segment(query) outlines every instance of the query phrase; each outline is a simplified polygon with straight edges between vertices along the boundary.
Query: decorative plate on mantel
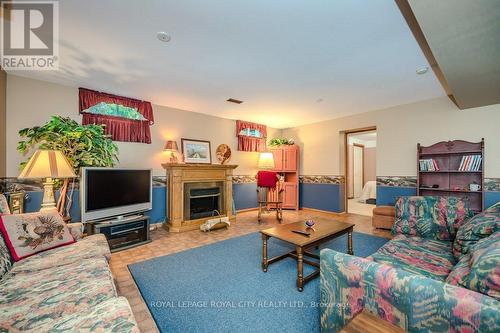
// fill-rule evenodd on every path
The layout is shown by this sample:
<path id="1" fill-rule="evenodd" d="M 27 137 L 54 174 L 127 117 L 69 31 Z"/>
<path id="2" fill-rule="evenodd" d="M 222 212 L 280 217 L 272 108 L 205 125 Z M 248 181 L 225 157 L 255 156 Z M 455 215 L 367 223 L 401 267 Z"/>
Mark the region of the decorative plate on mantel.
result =
<path id="1" fill-rule="evenodd" d="M 222 165 L 228 162 L 229 162 L 231 155 L 231 151 L 230 147 L 226 144 L 221 144 L 217 147 L 216 152 L 216 157 L 217 159 L 220 163 Z"/>

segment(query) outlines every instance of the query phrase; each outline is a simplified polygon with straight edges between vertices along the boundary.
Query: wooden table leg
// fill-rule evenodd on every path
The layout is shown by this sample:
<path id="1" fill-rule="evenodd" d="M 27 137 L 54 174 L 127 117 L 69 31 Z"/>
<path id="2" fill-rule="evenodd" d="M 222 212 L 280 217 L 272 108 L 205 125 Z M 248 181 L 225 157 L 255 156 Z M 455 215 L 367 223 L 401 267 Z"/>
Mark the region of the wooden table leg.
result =
<path id="1" fill-rule="evenodd" d="M 302 292 L 303 290 L 304 281 L 303 276 L 303 251 L 302 247 L 298 246 L 296 247 L 297 257 L 297 285 L 298 291 Z"/>
<path id="2" fill-rule="evenodd" d="M 268 256 L 267 245 L 269 237 L 269 236 L 262 234 L 263 247 L 262 260 L 262 270 L 265 272 L 267 272 L 268 264 Z"/>
<path id="3" fill-rule="evenodd" d="M 348 232 L 348 254 L 353 255 L 352 237 L 352 236 L 352 230 Z"/>

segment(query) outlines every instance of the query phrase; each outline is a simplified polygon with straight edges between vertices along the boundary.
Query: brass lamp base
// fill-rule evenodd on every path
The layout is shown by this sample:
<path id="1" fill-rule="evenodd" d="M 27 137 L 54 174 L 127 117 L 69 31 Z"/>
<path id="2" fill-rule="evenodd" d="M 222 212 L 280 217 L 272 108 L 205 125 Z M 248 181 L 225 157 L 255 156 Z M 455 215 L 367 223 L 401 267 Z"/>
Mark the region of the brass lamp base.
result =
<path id="1" fill-rule="evenodd" d="M 42 202 L 40 211 L 44 211 L 49 210 L 56 209 L 56 204 L 54 194 L 54 182 L 52 178 L 46 178 L 46 181 L 43 183 L 44 187 L 44 193 L 43 200 Z"/>

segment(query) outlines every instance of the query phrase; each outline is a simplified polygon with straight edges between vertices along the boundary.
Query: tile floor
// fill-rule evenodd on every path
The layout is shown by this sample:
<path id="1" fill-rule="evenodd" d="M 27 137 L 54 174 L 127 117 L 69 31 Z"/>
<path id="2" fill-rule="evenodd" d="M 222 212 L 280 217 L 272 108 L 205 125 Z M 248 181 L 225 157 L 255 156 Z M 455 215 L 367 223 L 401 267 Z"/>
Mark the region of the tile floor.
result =
<path id="1" fill-rule="evenodd" d="M 160 228 L 151 232 L 152 243 L 130 249 L 113 253 L 110 264 L 117 286 L 119 294 L 127 298 L 131 306 L 141 332 L 159 332 L 151 315 L 139 292 L 131 275 L 126 265 L 156 257 L 174 253 L 235 237 L 247 234 L 276 225 L 275 214 L 264 215 L 262 224 L 257 224 L 257 211 L 238 213 L 236 220 L 229 229 L 223 229 L 205 233 L 196 230 L 182 233 L 168 233 L 165 229 Z M 356 224 L 354 231 L 372 234 L 384 237 L 390 237 L 390 232 L 371 229 L 371 217 L 352 214 L 330 214 L 309 210 L 301 210 L 299 211 L 284 211 L 284 223 L 290 223 L 309 218 L 319 217 L 336 219 Z"/>

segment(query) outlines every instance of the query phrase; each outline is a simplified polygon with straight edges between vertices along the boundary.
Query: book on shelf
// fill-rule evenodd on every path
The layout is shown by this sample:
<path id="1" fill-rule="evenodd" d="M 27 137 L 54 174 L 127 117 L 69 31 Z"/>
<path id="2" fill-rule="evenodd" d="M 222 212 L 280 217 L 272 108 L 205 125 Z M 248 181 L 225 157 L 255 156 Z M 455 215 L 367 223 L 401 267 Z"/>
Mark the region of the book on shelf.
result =
<path id="1" fill-rule="evenodd" d="M 482 156 L 480 155 L 463 155 L 458 170 L 461 171 L 481 171 Z"/>
<path id="2" fill-rule="evenodd" d="M 420 171 L 438 171 L 440 170 L 436 160 L 434 159 L 420 159 L 419 162 Z"/>

